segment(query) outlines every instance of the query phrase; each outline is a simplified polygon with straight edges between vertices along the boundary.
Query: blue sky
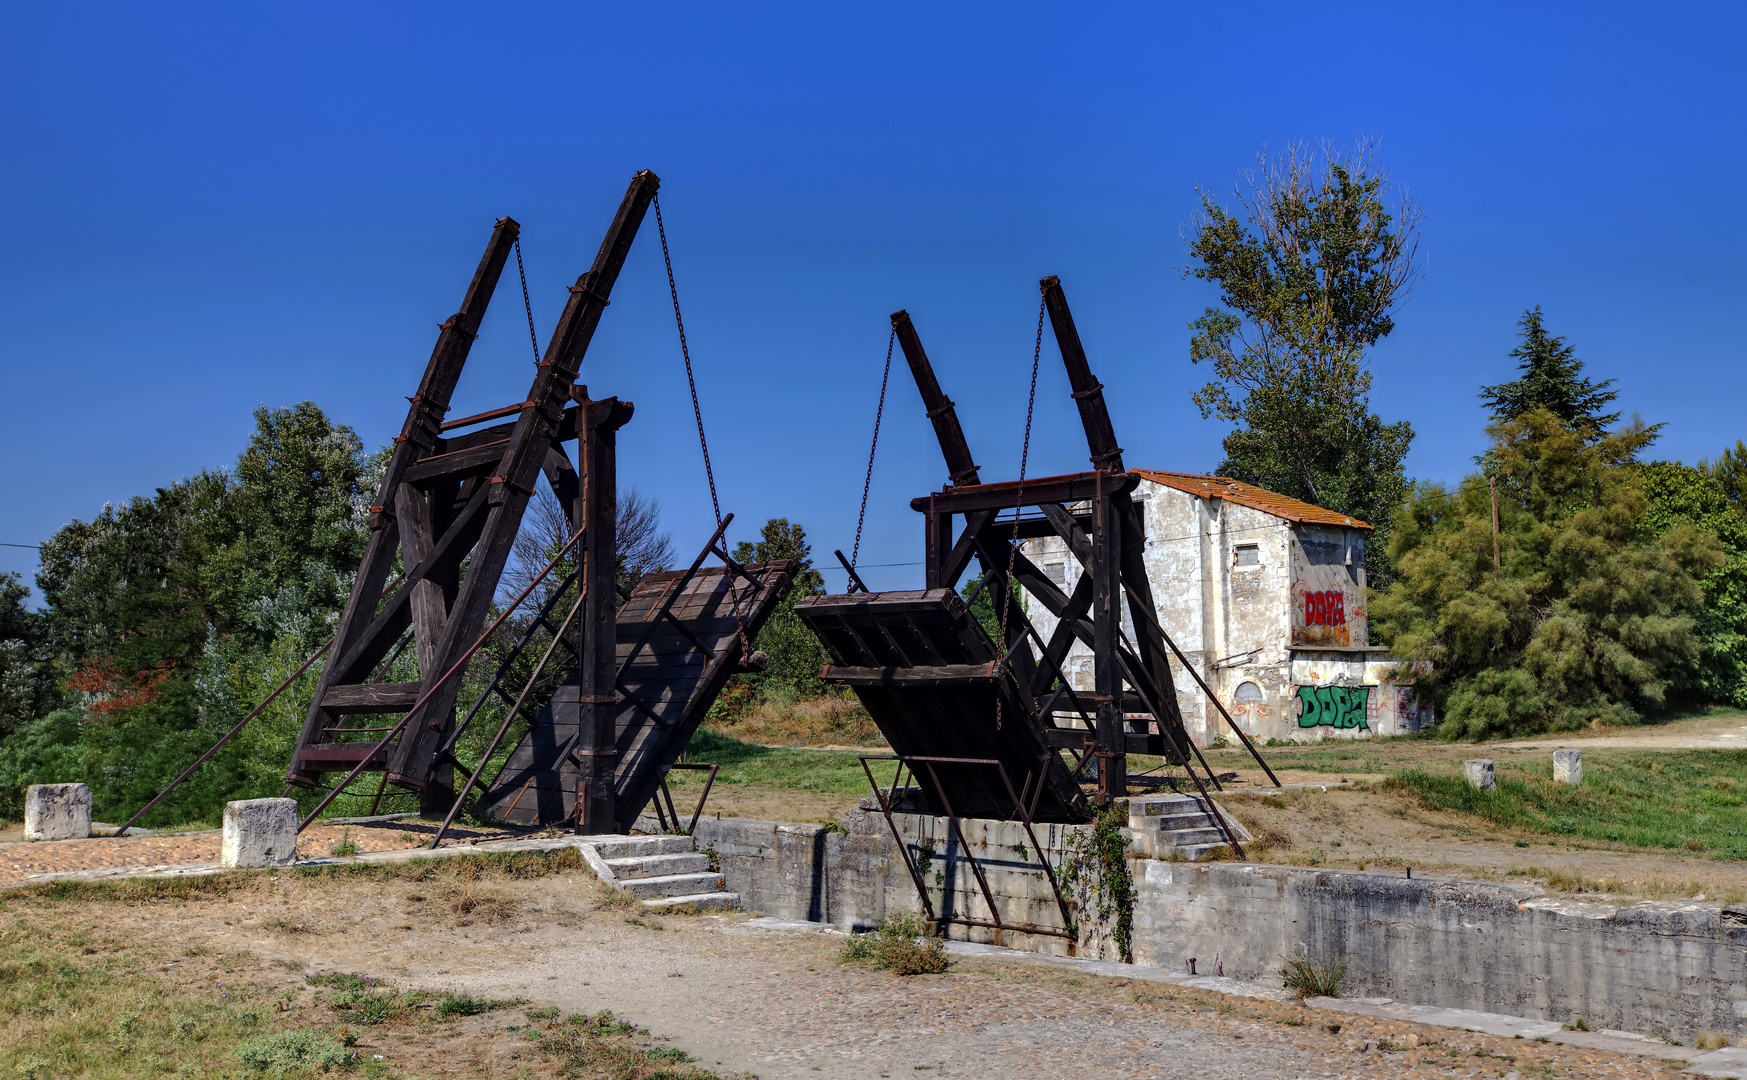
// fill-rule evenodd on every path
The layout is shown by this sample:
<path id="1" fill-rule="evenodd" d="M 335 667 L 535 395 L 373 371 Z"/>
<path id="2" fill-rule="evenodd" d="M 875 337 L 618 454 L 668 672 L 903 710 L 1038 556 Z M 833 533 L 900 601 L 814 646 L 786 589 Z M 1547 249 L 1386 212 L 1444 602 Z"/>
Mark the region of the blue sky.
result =
<path id="1" fill-rule="evenodd" d="M 0 542 L 39 543 L 67 520 L 236 457 L 258 405 L 314 400 L 374 446 L 395 435 L 440 321 L 453 311 L 496 216 L 519 219 L 542 341 L 636 168 L 657 171 L 722 497 L 744 539 L 769 515 L 803 521 L 820 556 L 851 544 L 890 311 L 910 309 L 989 479 L 1017 469 L 1039 277 L 1060 274 L 1132 465 L 1202 471 L 1217 465 L 1222 426 L 1201 419 L 1188 398 L 1206 376 L 1187 362 L 1188 322 L 1214 297 L 1180 272 L 1197 184 L 1225 192 L 1258 151 L 1295 140 L 1381 138 L 1383 162 L 1425 208 L 1424 279 L 1373 356 L 1375 411 L 1414 424 L 1413 476 L 1456 480 L 1484 439 L 1476 386 L 1509 378 L 1516 317 L 1536 303 L 1598 378 L 1618 378 L 1622 405 L 1667 426 L 1659 454 L 1692 462 L 1733 444 L 1743 431 L 1744 162 L 1744 10 L 1737 5 L 1148 5 L 242 5 L 10 4 L 0 47 L 0 212 Z M 593 392 L 634 399 L 638 415 L 621 436 L 621 483 L 656 496 L 682 553 L 708 534 L 709 507 L 652 220 L 631 255 L 583 371 Z M 906 503 L 943 482 L 938 452 L 902 366 L 894 375 L 861 561 L 903 564 L 919 560 L 920 523 Z M 506 276 L 458 395 L 455 415 L 519 400 L 532 372 L 519 295 Z M 1031 474 L 1082 469 L 1086 452 L 1057 356 L 1046 342 Z M 875 587 L 915 584 L 917 566 L 870 567 Z M 0 546 L 0 568 L 33 574 L 34 552 Z"/>

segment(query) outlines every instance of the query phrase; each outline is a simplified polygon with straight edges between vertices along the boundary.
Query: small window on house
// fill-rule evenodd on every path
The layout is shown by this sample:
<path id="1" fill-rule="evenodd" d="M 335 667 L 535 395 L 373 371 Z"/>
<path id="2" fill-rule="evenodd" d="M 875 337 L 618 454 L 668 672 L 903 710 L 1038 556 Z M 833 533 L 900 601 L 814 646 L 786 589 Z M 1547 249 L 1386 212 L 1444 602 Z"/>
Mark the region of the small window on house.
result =
<path id="1" fill-rule="evenodd" d="M 1259 544 L 1240 544 L 1235 547 L 1234 556 L 1234 566 L 1241 568 L 1246 567 L 1259 567 Z"/>
<path id="2" fill-rule="evenodd" d="M 1245 681 L 1236 688 L 1233 698 L 1234 704 L 1247 705 L 1253 705 L 1262 703 L 1264 699 L 1263 693 L 1255 682 Z"/>
<path id="3" fill-rule="evenodd" d="M 1040 567 L 1044 574 L 1052 583 L 1065 588 L 1067 584 L 1067 578 L 1065 562 L 1043 562 Z"/>

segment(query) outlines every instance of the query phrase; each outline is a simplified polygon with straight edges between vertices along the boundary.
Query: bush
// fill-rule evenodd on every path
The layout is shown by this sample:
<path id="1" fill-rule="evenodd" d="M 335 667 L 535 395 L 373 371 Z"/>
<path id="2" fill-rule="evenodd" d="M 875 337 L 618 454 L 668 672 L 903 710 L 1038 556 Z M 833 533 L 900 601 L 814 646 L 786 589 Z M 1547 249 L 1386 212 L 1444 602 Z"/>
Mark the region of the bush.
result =
<path id="1" fill-rule="evenodd" d="M 1340 985 L 1344 977 L 1345 965 L 1330 961 L 1322 962 L 1314 961 L 1307 957 L 1297 957 L 1288 960 L 1280 973 L 1283 984 L 1300 1000 L 1310 997 L 1338 997 Z"/>
<path id="2" fill-rule="evenodd" d="M 839 960 L 843 963 L 864 963 L 902 976 L 945 972 L 948 964 L 943 941 L 917 914 L 897 914 L 889 917 L 876 932 L 853 936 L 840 951 Z"/>
<path id="3" fill-rule="evenodd" d="M 247 1068 L 258 1071 L 271 1069 L 282 1072 L 294 1068 L 315 1068 L 323 1071 L 343 1065 L 347 1059 L 347 1051 L 333 1038 L 309 1029 L 293 1029 L 248 1040 L 238 1045 L 234 1052 Z"/>

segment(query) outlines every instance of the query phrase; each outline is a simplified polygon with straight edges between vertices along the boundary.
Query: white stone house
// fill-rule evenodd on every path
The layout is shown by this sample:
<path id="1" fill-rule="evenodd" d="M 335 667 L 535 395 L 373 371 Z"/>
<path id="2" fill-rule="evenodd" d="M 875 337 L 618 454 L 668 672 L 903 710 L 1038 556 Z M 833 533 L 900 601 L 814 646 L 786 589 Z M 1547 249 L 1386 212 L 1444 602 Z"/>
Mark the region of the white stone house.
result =
<path id="1" fill-rule="evenodd" d="M 1259 741 L 1391 735 L 1428 726 L 1432 719 L 1410 687 L 1391 680 L 1402 664 L 1369 641 L 1366 611 L 1365 542 L 1370 524 L 1228 478 L 1135 469 L 1144 479 L 1135 493 L 1146 529 L 1145 561 L 1160 624 L 1246 733 Z M 1173 659 L 1179 704 L 1192 738 L 1201 745 L 1232 736 L 1217 708 Z M 1059 537 L 1025 540 L 1025 554 L 1071 593 L 1082 570 Z M 1076 642 L 1063 667 L 1076 689 L 1092 689 L 1092 655 L 1084 643 Z M 1034 602 L 1028 612 L 1044 640 L 1053 633 L 1056 620 Z M 1125 606 L 1123 631 L 1133 640 L 1133 629 Z"/>

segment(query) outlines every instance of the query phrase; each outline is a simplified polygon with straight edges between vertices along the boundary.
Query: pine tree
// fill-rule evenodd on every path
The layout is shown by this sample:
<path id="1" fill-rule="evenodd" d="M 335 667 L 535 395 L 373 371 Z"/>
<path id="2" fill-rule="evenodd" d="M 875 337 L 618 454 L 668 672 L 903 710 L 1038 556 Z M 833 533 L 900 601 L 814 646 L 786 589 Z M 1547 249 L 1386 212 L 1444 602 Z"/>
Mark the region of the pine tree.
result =
<path id="1" fill-rule="evenodd" d="M 1563 338 L 1552 335 L 1545 328 L 1541 308 L 1537 305 L 1519 319 L 1523 341 L 1509 356 L 1518 360 L 1522 375 L 1515 381 L 1482 387 L 1480 393 L 1497 424 L 1516 421 L 1537 409 L 1546 409 L 1572 430 L 1587 431 L 1594 437 L 1619 419 L 1620 412 L 1604 414 L 1600 410 L 1618 398 L 1611 379 L 1598 383 L 1582 377 L 1583 364 Z"/>

